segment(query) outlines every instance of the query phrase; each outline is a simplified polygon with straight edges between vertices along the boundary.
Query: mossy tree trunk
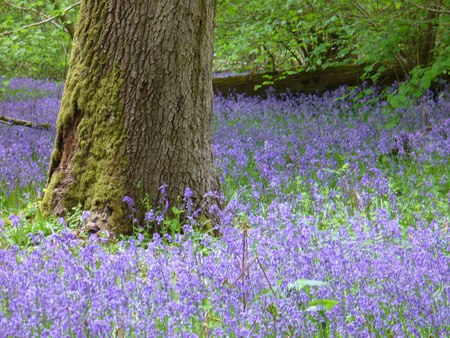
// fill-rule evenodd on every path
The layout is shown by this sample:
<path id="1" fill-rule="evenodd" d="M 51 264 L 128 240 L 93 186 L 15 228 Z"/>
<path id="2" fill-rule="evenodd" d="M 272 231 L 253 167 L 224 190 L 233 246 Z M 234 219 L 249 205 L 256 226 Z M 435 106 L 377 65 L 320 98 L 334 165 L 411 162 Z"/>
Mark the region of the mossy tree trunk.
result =
<path id="1" fill-rule="evenodd" d="M 167 197 L 174 204 L 188 186 L 193 191 L 195 204 L 203 209 L 203 215 L 211 219 L 208 208 L 214 201 L 204 199 L 205 192 L 220 190 L 219 180 L 215 169 L 211 145 L 211 124 L 213 97 L 212 80 L 213 31 L 216 0 L 134 0 L 82 0 L 75 36 L 69 71 L 57 124 L 57 134 L 49 171 L 49 181 L 41 207 L 46 213 L 63 214 L 79 204 L 86 210 L 91 210 L 92 220 L 99 226 L 118 233 L 128 232 L 131 228 L 127 206 L 122 200 L 125 195 L 135 200 L 139 216 L 144 214 L 137 201 L 145 197 L 155 207 L 161 198 L 160 186 L 167 183 Z"/>

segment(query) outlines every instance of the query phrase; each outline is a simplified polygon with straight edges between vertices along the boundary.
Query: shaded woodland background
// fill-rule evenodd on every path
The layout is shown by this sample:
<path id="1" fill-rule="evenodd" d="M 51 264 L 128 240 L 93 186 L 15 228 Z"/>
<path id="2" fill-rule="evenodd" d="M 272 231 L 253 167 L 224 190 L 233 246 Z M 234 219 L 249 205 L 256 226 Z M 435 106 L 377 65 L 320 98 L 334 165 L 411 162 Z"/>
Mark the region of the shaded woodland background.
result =
<path id="1" fill-rule="evenodd" d="M 274 0 L 219 0 L 216 23 L 216 43 L 214 65 L 215 74 L 223 79 L 215 80 L 216 91 L 226 93 L 232 88 L 235 92 L 251 94 L 256 90 L 263 94 L 270 85 L 280 91 L 287 87 L 294 91 L 312 92 L 334 88 L 344 83 L 355 85 L 367 80 L 384 84 L 397 80 L 410 79 L 399 88 L 397 97 L 389 99 L 394 106 L 404 105 L 409 97 L 418 97 L 439 77 L 448 78 L 450 59 L 450 8 L 441 0 L 326 1 L 322 0 L 296 1 Z M 67 72 L 70 49 L 80 2 L 55 0 L 38 1 L 0 0 L 0 73 L 4 78 L 21 77 L 47 78 L 63 81 Z M 226 75 L 238 75 L 246 75 L 225 80 Z M 308 76 L 303 72 L 319 71 Z"/>

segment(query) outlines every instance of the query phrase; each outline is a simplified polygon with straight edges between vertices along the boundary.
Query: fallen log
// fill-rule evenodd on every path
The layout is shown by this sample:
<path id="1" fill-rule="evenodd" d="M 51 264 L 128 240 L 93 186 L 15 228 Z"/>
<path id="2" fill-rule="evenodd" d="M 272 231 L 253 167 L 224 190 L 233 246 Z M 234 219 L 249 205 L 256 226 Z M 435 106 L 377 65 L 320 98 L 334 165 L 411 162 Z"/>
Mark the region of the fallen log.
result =
<path id="1" fill-rule="evenodd" d="M 283 74 L 283 72 L 273 72 L 254 74 L 249 74 L 216 78 L 213 79 L 213 85 L 214 93 L 228 96 L 238 94 L 245 94 L 251 96 L 266 96 L 268 87 L 272 87 L 274 95 L 285 93 L 299 94 L 297 93 L 322 93 L 329 90 L 332 90 L 344 85 L 355 86 L 361 85 L 363 82 L 360 77 L 364 74 L 364 65 L 343 65 L 345 66 L 333 67 L 313 71 L 301 72 L 290 75 Z M 376 83 L 382 85 L 388 85 L 402 78 L 395 69 L 385 70 Z M 268 85 L 264 85 L 265 82 L 274 82 Z"/>
<path id="2" fill-rule="evenodd" d="M 52 129 L 52 125 L 44 123 L 39 123 L 18 119 L 16 119 L 0 115 L 0 122 L 8 125 L 12 125 L 25 126 L 25 127 L 41 129 L 48 130 Z"/>

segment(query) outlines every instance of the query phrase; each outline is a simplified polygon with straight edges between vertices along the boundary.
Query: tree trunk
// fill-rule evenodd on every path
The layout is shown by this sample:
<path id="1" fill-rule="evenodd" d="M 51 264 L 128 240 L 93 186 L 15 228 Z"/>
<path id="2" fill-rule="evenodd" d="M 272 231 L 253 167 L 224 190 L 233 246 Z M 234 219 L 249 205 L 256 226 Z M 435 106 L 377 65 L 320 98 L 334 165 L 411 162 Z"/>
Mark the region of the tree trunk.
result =
<path id="1" fill-rule="evenodd" d="M 439 23 L 439 12 L 428 9 L 424 15 L 425 17 L 425 27 L 419 31 L 418 42 L 418 52 L 417 65 L 423 66 L 425 67 L 429 66 L 433 58 L 433 50 L 435 46 L 436 38 L 436 33 Z M 436 1 L 430 1 L 426 4 L 431 8 L 439 10 L 441 6 L 442 0 Z"/>
<path id="2" fill-rule="evenodd" d="M 318 69 L 314 71 L 308 71 L 287 75 L 281 73 L 272 72 L 253 74 L 238 75 L 226 77 L 213 78 L 213 86 L 215 93 L 225 96 L 233 96 L 237 94 L 245 94 L 251 96 L 258 96 L 263 97 L 267 96 L 267 90 L 271 88 L 270 93 L 276 95 L 288 93 L 294 94 L 305 93 L 322 93 L 326 91 L 332 90 L 344 85 L 354 86 L 363 84 L 361 77 L 364 73 L 364 69 L 366 65 L 345 65 L 336 67 L 330 67 L 326 69 Z M 397 75 L 399 69 L 390 69 L 383 71 L 377 82 L 379 85 L 389 85 L 402 78 Z M 273 83 L 269 85 L 262 84 L 270 79 Z M 376 65 L 376 69 L 381 65 Z"/>
<path id="3" fill-rule="evenodd" d="M 206 192 L 220 190 L 211 147 L 211 124 L 213 97 L 212 86 L 212 63 L 214 20 L 216 0 L 134 0 L 84 0 L 81 5 L 69 70 L 57 125 L 57 134 L 49 171 L 49 183 L 41 206 L 46 213 L 63 214 L 80 203 L 84 209 L 91 211 L 91 220 L 98 226 L 118 233 L 129 232 L 131 228 L 130 212 L 122 197 L 129 196 L 134 200 L 140 222 L 145 211 L 138 202 L 144 199 L 153 207 L 158 206 L 162 197 L 160 187 L 167 183 L 167 196 L 170 203 L 175 204 L 187 186 L 194 192 L 194 204 L 202 208 L 202 214 L 209 219 L 215 219 L 208 209 L 216 200 L 204 198 Z"/>

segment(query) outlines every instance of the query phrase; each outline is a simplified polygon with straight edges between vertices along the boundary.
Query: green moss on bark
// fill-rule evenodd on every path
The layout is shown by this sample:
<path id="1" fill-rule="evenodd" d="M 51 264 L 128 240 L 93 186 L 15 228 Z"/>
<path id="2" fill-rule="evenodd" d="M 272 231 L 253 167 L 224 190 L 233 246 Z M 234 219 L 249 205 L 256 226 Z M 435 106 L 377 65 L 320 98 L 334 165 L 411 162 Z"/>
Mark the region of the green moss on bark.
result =
<path id="1" fill-rule="evenodd" d="M 122 199 L 126 193 L 125 180 L 125 141 L 124 114 L 121 97 L 124 74 L 105 51 L 104 44 L 109 35 L 106 25 L 108 2 L 93 3 L 83 2 L 73 46 L 69 72 L 58 118 L 56 139 L 49 170 L 49 182 L 42 203 L 43 214 L 57 213 L 63 214 L 79 204 L 86 210 L 102 212 L 106 207 L 113 212 L 108 212 L 108 228 L 117 232 L 127 231 L 126 213 Z"/>
<path id="2" fill-rule="evenodd" d="M 60 172 L 61 173 L 55 173 L 53 176 L 52 180 L 51 180 L 46 188 L 44 196 L 42 201 L 41 202 L 41 208 L 43 212 L 45 217 L 49 216 L 51 209 L 52 202 L 51 200 L 56 188 L 59 184 L 63 176 L 64 175 Z"/>
<path id="3" fill-rule="evenodd" d="M 52 158 L 49 183 L 42 205 L 45 213 L 58 212 L 62 209 L 69 210 L 80 203 L 87 210 L 103 210 L 107 205 L 113 212 L 108 222 L 113 231 L 122 232 L 127 225 L 123 224 L 125 214 L 122 198 L 126 193 L 124 177 L 125 163 L 124 157 L 125 137 L 123 110 L 120 100 L 120 94 L 122 83 L 120 71 L 114 71 L 104 77 L 93 87 L 91 79 L 80 79 L 82 73 L 72 69 L 72 78 L 67 82 L 71 82 L 64 97 L 58 122 L 58 133 Z"/>

